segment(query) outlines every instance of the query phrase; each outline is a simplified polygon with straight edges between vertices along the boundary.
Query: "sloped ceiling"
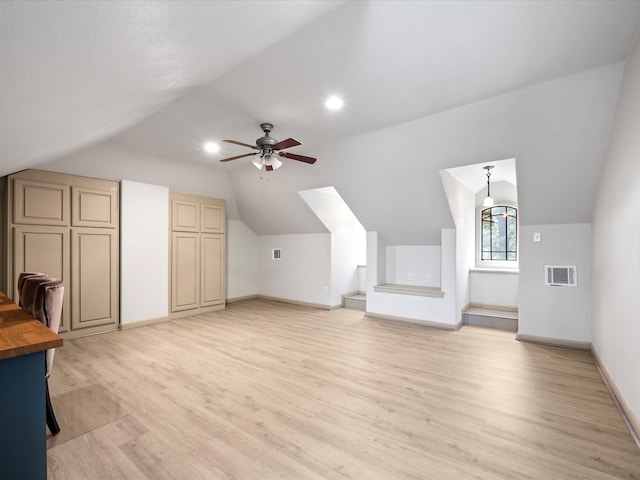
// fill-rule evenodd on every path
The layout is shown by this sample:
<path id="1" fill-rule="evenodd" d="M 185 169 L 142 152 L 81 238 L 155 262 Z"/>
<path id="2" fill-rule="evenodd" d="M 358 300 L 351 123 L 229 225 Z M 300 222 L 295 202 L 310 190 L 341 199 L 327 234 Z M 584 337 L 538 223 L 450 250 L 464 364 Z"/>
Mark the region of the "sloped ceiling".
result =
<path id="1" fill-rule="evenodd" d="M 206 84 L 340 3 L 333 1 L 259 1 L 241 2 L 217 1 L 128 1 L 116 2 L 88 1 L 66 2 L 36 1 L 0 1 L 0 57 L 3 63 L 0 78 L 0 143 L 3 157 L 0 174 L 27 167 L 102 140 L 135 124 L 195 87 Z"/>
<path id="2" fill-rule="evenodd" d="M 211 166 L 212 175 L 228 175 L 241 218 L 258 234 L 299 233 L 325 231 L 296 193 L 304 189 L 335 186 L 367 230 L 378 230 L 394 244 L 437 244 L 440 228 L 453 226 L 438 173 L 440 169 L 509 158 L 517 159 L 522 222 L 551 223 L 589 221 L 599 168 L 604 157 L 624 59 L 640 28 L 640 2 L 593 1 L 517 2 L 385 2 L 152 2 L 0 3 L 0 47 L 6 73 L 0 77 L 0 97 L 5 107 L 0 113 L 0 141 L 3 151 L 2 174 L 31 166 L 115 134 L 110 141 L 144 153 Z M 206 156 L 201 149 L 202 141 L 229 138 L 251 143 L 260 135 L 259 122 L 273 122 L 275 138 L 295 137 L 304 144 L 291 151 L 319 157 L 314 167 L 290 161 L 277 171 L 263 177 L 246 159 L 221 165 L 216 159 L 247 151 L 227 144 L 217 156 Z M 324 97 L 337 92 L 347 101 L 344 111 L 329 113 L 322 108 Z M 548 193 L 542 203 L 536 192 Z M 548 208 L 554 201 L 564 206 Z"/>

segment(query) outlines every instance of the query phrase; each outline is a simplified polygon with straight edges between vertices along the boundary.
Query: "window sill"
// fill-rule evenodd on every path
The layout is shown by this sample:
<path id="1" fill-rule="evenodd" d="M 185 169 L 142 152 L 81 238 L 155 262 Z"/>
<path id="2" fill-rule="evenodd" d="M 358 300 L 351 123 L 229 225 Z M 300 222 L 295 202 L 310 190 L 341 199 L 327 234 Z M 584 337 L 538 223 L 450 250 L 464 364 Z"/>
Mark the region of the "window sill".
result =
<path id="1" fill-rule="evenodd" d="M 519 274 L 519 269 L 515 268 L 500 268 L 478 267 L 474 267 L 469 269 L 469 273 L 490 273 L 507 274 L 511 274 L 515 275 Z"/>
<path id="2" fill-rule="evenodd" d="M 423 296 L 441 298 L 444 298 L 444 292 L 439 288 L 413 285 L 391 284 L 374 285 L 374 292 L 387 293 Z"/>

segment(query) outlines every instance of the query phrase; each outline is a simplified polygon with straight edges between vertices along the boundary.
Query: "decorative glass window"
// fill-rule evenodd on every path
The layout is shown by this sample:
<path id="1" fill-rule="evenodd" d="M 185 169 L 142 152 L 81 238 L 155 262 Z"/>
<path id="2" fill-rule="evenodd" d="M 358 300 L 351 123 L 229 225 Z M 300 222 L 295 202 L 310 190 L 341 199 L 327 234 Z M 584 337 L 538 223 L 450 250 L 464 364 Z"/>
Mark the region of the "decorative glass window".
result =
<path id="1" fill-rule="evenodd" d="M 482 229 L 481 257 L 482 261 L 489 260 L 512 261 L 517 261 L 517 208 L 508 206 L 494 206 L 494 207 L 483 209 L 481 213 Z"/>

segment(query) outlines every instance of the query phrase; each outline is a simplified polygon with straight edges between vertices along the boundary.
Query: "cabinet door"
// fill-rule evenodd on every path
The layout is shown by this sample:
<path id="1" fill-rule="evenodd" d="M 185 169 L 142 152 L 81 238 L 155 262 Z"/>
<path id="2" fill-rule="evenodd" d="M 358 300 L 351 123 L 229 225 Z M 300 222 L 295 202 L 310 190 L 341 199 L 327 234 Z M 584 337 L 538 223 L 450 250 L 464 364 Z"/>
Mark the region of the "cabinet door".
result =
<path id="1" fill-rule="evenodd" d="M 14 237 L 13 242 L 14 256 L 13 283 L 14 301 L 18 304 L 17 291 L 17 280 L 21 272 L 42 272 L 53 278 L 60 279 L 65 283 L 65 291 L 61 321 L 59 331 L 64 332 L 68 330 L 70 322 L 70 304 L 69 300 L 71 292 L 69 282 L 70 277 L 69 240 L 69 228 L 61 227 L 33 226 L 19 226 L 14 228 Z"/>
<path id="2" fill-rule="evenodd" d="M 200 211 L 199 204 L 197 203 L 174 199 L 172 202 L 172 231 L 194 232 L 198 232 L 200 228 Z"/>
<path id="3" fill-rule="evenodd" d="M 200 307 L 206 307 L 224 303 L 224 235 L 218 234 L 201 234 L 201 278 L 200 286 L 201 296 Z"/>
<path id="4" fill-rule="evenodd" d="M 199 263 L 200 259 L 199 245 L 200 241 L 200 235 L 196 233 L 182 232 L 172 232 L 171 259 L 171 312 L 177 312 L 197 308 L 199 307 L 200 273 Z"/>
<path id="5" fill-rule="evenodd" d="M 100 190 L 80 187 L 72 187 L 72 226 L 87 227 L 97 227 L 116 228 L 118 221 L 117 191 Z"/>
<path id="6" fill-rule="evenodd" d="M 221 206 L 215 205 L 201 204 L 201 232 L 205 233 L 224 233 L 225 229 L 225 223 L 224 208 Z"/>
<path id="7" fill-rule="evenodd" d="M 69 187 L 65 185 L 38 182 L 29 180 L 14 179 L 14 223 L 21 224 L 54 225 L 62 226 L 69 225 Z"/>
<path id="8" fill-rule="evenodd" d="M 118 324 L 118 311 L 119 298 L 118 289 L 118 237 L 116 231 L 108 229 L 73 228 L 72 233 L 71 245 L 72 255 L 72 274 L 74 280 L 72 286 L 72 307 L 71 330 L 78 330 L 83 328 Z"/>

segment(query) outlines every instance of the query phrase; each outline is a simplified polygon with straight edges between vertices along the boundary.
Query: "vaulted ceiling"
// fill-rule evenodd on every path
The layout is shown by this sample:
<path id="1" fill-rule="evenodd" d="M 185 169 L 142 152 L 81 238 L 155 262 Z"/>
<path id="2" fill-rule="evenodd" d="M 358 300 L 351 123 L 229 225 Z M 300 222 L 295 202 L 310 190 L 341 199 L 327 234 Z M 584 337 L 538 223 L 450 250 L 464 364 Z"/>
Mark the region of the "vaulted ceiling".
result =
<path id="1" fill-rule="evenodd" d="M 360 2 L 295 1 L 144 2 L 0 2 L 0 53 L 3 65 L 0 77 L 0 174 L 42 165 L 101 142 L 123 146 L 142 155 L 168 159 L 227 178 L 240 216 L 258 234 L 325 231 L 296 192 L 334 185 L 367 230 L 381 231 L 395 244 L 437 244 L 440 228 L 453 226 L 438 173 L 440 169 L 516 157 L 521 218 L 524 223 L 565 223 L 589 221 L 598 177 L 606 149 L 624 59 L 640 29 L 640 1 L 475 2 L 364 1 Z M 230 138 L 251 143 L 261 134 L 259 123 L 274 122 L 274 138 L 294 137 L 304 144 L 290 151 L 319 157 L 314 167 L 290 161 L 264 179 L 246 158 L 222 165 L 217 159 L 247 152 L 241 147 L 225 144 L 221 152 L 211 157 L 202 151 L 202 141 Z M 341 112 L 326 112 L 322 103 L 328 94 L 341 94 L 347 103 Z"/>

